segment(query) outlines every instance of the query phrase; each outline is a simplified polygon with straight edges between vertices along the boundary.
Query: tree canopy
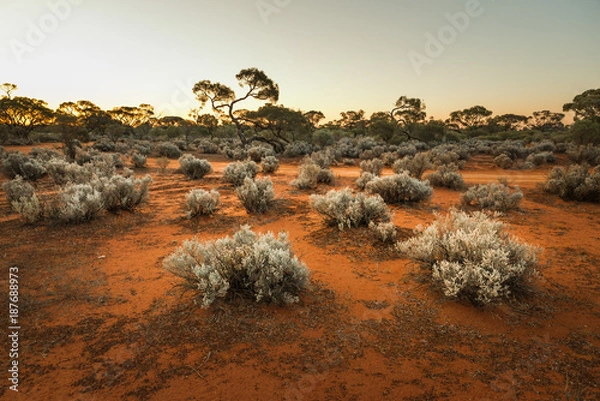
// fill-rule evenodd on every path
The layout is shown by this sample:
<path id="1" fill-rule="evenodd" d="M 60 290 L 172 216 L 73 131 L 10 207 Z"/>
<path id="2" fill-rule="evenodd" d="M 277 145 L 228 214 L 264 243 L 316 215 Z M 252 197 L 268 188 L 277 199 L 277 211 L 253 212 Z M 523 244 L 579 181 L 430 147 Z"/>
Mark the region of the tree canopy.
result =
<path id="1" fill-rule="evenodd" d="M 236 76 L 240 86 L 246 90 L 239 98 L 231 88 L 218 82 L 214 83 L 209 80 L 203 80 L 198 82 L 194 85 L 193 91 L 203 108 L 207 102 L 210 102 L 212 109 L 219 114 L 225 114 L 236 126 L 239 139 L 245 145 L 249 142 L 244 133 L 245 127 L 243 121 L 237 113 L 235 109 L 238 103 L 251 98 L 262 101 L 268 101 L 276 103 L 279 97 L 279 87 L 262 71 L 255 68 L 248 68 L 240 71 Z"/>

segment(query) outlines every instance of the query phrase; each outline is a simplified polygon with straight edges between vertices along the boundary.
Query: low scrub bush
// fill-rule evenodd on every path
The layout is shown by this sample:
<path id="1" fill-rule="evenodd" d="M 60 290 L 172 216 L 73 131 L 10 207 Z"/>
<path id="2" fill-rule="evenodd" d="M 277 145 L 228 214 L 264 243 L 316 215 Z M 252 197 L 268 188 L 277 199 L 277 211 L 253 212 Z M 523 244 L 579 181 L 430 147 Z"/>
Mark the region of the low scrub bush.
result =
<path id="1" fill-rule="evenodd" d="M 26 223 L 31 224 L 35 223 L 43 219 L 43 206 L 35 193 L 33 195 L 26 197 L 25 196 L 11 201 L 11 207 L 18 213 L 22 216 Z"/>
<path id="2" fill-rule="evenodd" d="M 335 178 L 333 173 L 330 169 L 321 167 L 310 159 L 307 159 L 299 168 L 299 172 L 297 178 L 292 181 L 291 184 L 299 189 L 315 189 L 319 183 L 332 184 Z"/>
<path id="3" fill-rule="evenodd" d="M 22 176 L 16 176 L 14 179 L 3 184 L 2 187 L 6 194 L 7 199 L 10 204 L 15 201 L 18 201 L 23 198 L 28 199 L 35 195 L 35 190 L 33 186 L 29 183 L 23 180 Z"/>
<path id="4" fill-rule="evenodd" d="M 275 156 L 275 152 L 272 146 L 264 144 L 254 145 L 248 149 L 247 153 L 247 157 L 256 163 L 260 163 L 262 159 L 268 156 Z"/>
<path id="5" fill-rule="evenodd" d="M 194 180 L 203 178 L 208 173 L 212 172 L 212 167 L 210 163 L 206 160 L 197 158 L 190 154 L 185 154 L 178 159 L 182 172 L 189 178 Z"/>
<path id="6" fill-rule="evenodd" d="M 592 144 L 587 144 L 589 145 L 572 146 L 568 148 L 566 152 L 569 158 L 573 163 L 582 165 L 583 164 L 588 164 L 594 166 L 600 165 L 600 146 L 596 146 Z"/>
<path id="7" fill-rule="evenodd" d="M 27 156 L 21 152 L 9 152 L 2 160 L 3 171 L 11 180 L 17 176 L 21 176 L 24 180 L 35 181 L 43 177 L 47 172 L 42 163 L 33 158 Z"/>
<path id="8" fill-rule="evenodd" d="M 309 272 L 306 266 L 294 255 L 286 233 L 282 232 L 276 238 L 272 233 L 256 234 L 246 226 L 232 236 L 210 242 L 201 243 L 196 239 L 188 240 L 177 250 L 163 261 L 164 268 L 184 280 L 184 288 L 197 291 L 200 304 L 207 308 L 219 298 L 232 298 L 239 295 L 252 298 L 257 302 L 263 302 L 281 304 L 292 304 L 298 302 L 300 292 L 309 285 Z"/>
<path id="9" fill-rule="evenodd" d="M 194 189 L 187 194 L 186 199 L 186 216 L 191 219 L 197 216 L 205 216 L 213 214 L 220 202 L 220 194 L 215 190 L 208 191 L 201 189 Z"/>
<path id="10" fill-rule="evenodd" d="M 275 156 L 267 156 L 262 158 L 261 163 L 261 168 L 263 173 L 274 173 L 278 170 L 280 166 L 279 161 Z"/>
<path id="11" fill-rule="evenodd" d="M 445 165 L 440 165 L 435 172 L 429 174 L 425 177 L 430 183 L 434 187 L 441 187 L 448 188 L 454 190 L 460 190 L 464 189 L 465 185 L 462 175 L 458 171 L 458 166 L 454 164 L 450 163 Z"/>
<path id="12" fill-rule="evenodd" d="M 104 177 L 96 182 L 95 187 L 100 191 L 104 207 L 107 211 L 115 212 L 119 210 L 133 211 L 148 201 L 149 197 L 149 189 L 152 179 L 149 174 L 142 178 L 126 177 L 119 175 L 115 175 L 109 178 Z"/>
<path id="13" fill-rule="evenodd" d="M 147 159 L 146 155 L 141 154 L 136 152 L 137 153 L 133 153 L 131 157 L 131 161 L 134 167 L 137 168 L 142 168 L 146 167 Z"/>
<path id="14" fill-rule="evenodd" d="M 77 223 L 91 220 L 97 217 L 101 213 L 104 208 L 102 193 L 90 184 L 67 184 L 58 194 L 56 199 L 50 204 L 49 216 L 55 220 L 65 223 Z"/>
<path id="15" fill-rule="evenodd" d="M 296 187 L 299 189 L 315 189 L 318 185 L 318 180 L 319 174 L 322 169 L 317 164 L 311 163 L 303 163 L 299 168 L 299 172 L 297 178 L 292 181 L 291 185 Z"/>
<path id="16" fill-rule="evenodd" d="M 179 147 L 173 143 L 168 142 L 164 142 L 157 145 L 155 151 L 158 157 L 165 157 L 169 159 L 176 159 L 181 157 L 182 153 Z"/>
<path id="17" fill-rule="evenodd" d="M 328 169 L 332 165 L 336 165 L 336 159 L 334 154 L 328 150 L 320 150 L 312 153 L 309 160 L 316 164 L 323 169 Z"/>
<path id="18" fill-rule="evenodd" d="M 434 191 L 427 181 L 420 181 L 419 179 L 409 176 L 408 172 L 404 171 L 403 173 L 384 177 L 377 177 L 367 183 L 365 189 L 367 192 L 380 195 L 386 203 L 396 204 L 403 203 L 411 203 L 418 202 L 429 199 Z"/>
<path id="19" fill-rule="evenodd" d="M 271 204 L 274 197 L 273 182 L 268 178 L 254 180 L 250 177 L 246 177 L 243 184 L 237 187 L 235 191 L 236 194 L 246 209 L 248 213 L 263 213 L 267 211 Z"/>
<path id="20" fill-rule="evenodd" d="M 481 209 L 485 209 L 495 211 L 505 211 L 518 208 L 523 196 L 523 194 L 517 186 L 513 192 L 506 183 L 497 183 L 481 184 L 470 187 L 461 197 L 461 201 L 463 205 L 468 205 L 475 206 Z"/>
<path id="21" fill-rule="evenodd" d="M 503 169 L 512 169 L 515 163 L 513 159 L 507 155 L 503 153 L 494 158 L 494 163 L 499 167 Z"/>
<path id="22" fill-rule="evenodd" d="M 369 172 L 363 172 L 355 182 L 357 186 L 360 190 L 365 190 L 367 184 L 374 179 L 378 177 L 377 176 Z"/>
<path id="23" fill-rule="evenodd" d="M 310 198 L 312 208 L 326 217 L 328 224 L 336 226 L 341 230 L 354 227 L 367 226 L 372 222 L 376 223 L 389 221 L 391 217 L 388 207 L 380 196 L 376 195 L 372 196 L 368 196 L 363 193 L 354 194 L 348 187 L 339 191 L 331 190 L 325 195 L 311 195 Z"/>
<path id="24" fill-rule="evenodd" d="M 420 263 L 430 272 L 433 282 L 438 285 L 447 297 L 467 299 L 477 305 L 484 305 L 524 290 L 528 278 L 535 272 L 537 249 L 528 245 L 519 243 L 504 231 L 504 224 L 487 216 L 481 212 L 470 214 L 453 210 L 446 216 L 439 216 L 436 221 L 426 228 L 417 228 L 417 236 L 398 244 L 399 250 Z"/>
<path id="25" fill-rule="evenodd" d="M 394 223 L 390 221 L 391 222 L 385 222 L 375 223 L 373 222 L 369 223 L 369 228 L 373 231 L 374 235 L 378 241 L 385 243 L 392 243 L 396 242 L 397 238 L 397 232 Z"/>
<path id="26" fill-rule="evenodd" d="M 253 179 L 256 175 L 260 169 L 258 165 L 253 161 L 247 161 L 243 162 L 239 161 L 230 163 L 224 168 L 223 173 L 223 177 L 224 181 L 232 184 L 237 187 L 243 184 L 245 179 L 249 178 Z"/>
<path id="27" fill-rule="evenodd" d="M 302 141 L 297 141 L 287 145 L 286 146 L 284 153 L 285 156 L 290 157 L 303 156 L 311 154 L 313 151 L 313 145 Z"/>
<path id="28" fill-rule="evenodd" d="M 549 163 L 552 163 L 556 161 L 556 159 L 555 155 L 551 152 L 539 152 L 537 153 L 533 153 L 528 156 L 525 160 L 535 165 L 536 166 L 538 166 Z"/>
<path id="29" fill-rule="evenodd" d="M 376 158 L 369 160 L 363 160 L 360 164 L 361 172 L 367 172 L 372 174 L 376 176 L 379 176 L 383 170 L 384 164 L 383 160 Z"/>
<path id="30" fill-rule="evenodd" d="M 430 156 L 427 152 L 422 152 L 412 156 L 406 156 L 401 159 L 397 160 L 392 166 L 392 170 L 397 174 L 399 174 L 406 171 L 413 177 L 420 179 L 425 171 L 431 167 Z"/>
<path id="31" fill-rule="evenodd" d="M 557 195 L 564 200 L 600 202 L 600 168 L 596 167 L 591 173 L 588 165 L 581 165 L 575 164 L 568 167 L 566 170 L 560 167 L 554 167 L 551 171 L 547 180 L 544 186 L 545 191 Z"/>

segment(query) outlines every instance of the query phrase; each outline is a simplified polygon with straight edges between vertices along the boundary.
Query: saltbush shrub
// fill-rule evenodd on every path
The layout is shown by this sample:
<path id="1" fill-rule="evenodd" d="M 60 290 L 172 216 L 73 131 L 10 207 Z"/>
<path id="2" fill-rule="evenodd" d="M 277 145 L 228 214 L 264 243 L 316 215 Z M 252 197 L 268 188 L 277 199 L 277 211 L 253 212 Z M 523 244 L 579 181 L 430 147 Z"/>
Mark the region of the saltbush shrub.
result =
<path id="1" fill-rule="evenodd" d="M 54 149 L 50 148 L 44 148 L 34 147 L 29 153 L 29 157 L 33 158 L 42 163 L 42 164 L 54 158 L 60 158 L 64 157 L 63 155 Z"/>
<path id="2" fill-rule="evenodd" d="M 499 167 L 503 169 L 512 169 L 515 163 L 513 159 L 507 155 L 503 153 L 494 158 L 494 163 Z"/>
<path id="3" fill-rule="evenodd" d="M 302 141 L 297 141 L 287 145 L 286 146 L 284 153 L 285 156 L 290 157 L 302 156 L 311 154 L 313 151 L 313 145 Z"/>
<path id="4" fill-rule="evenodd" d="M 326 150 L 319 150 L 321 151 L 313 152 L 310 157 L 310 160 L 304 161 L 307 162 L 311 161 L 316 164 L 323 169 L 328 169 L 332 165 L 336 164 L 336 160 L 335 156 L 332 151 Z"/>
<path id="5" fill-rule="evenodd" d="M 231 237 L 227 237 L 211 242 L 200 243 L 196 238 L 184 242 L 182 246 L 164 260 L 163 267 L 184 280 L 184 287 L 199 292 L 200 303 L 204 308 L 208 307 L 218 299 L 236 296 L 245 296 L 253 299 L 257 302 L 263 302 L 281 304 L 292 304 L 298 302 L 300 292 L 309 285 L 309 270 L 294 254 L 286 233 L 282 231 L 277 238 L 270 232 L 263 234 L 257 234 L 251 231 L 249 227 L 245 226 Z"/>
<path id="6" fill-rule="evenodd" d="M 329 191 L 326 195 L 311 195 L 310 198 L 312 208 L 321 214 L 325 216 L 328 224 L 336 226 L 341 230 L 354 227 L 367 226 L 372 222 L 376 223 L 389 221 L 391 217 L 388 207 L 379 195 L 368 196 L 363 193 L 357 193 L 355 196 L 350 188 L 346 188 L 338 191 L 334 190 Z"/>
<path id="7" fill-rule="evenodd" d="M 232 184 L 236 187 L 242 185 L 244 182 L 245 178 L 249 178 L 253 179 L 260 170 L 259 166 L 253 161 L 238 161 L 230 163 L 224 168 L 223 173 L 223 179 L 224 181 Z"/>
<path id="8" fill-rule="evenodd" d="M 402 173 L 384 177 L 377 177 L 367 183 L 365 189 L 367 192 L 380 195 L 386 203 L 394 204 L 419 202 L 430 198 L 432 194 L 433 190 L 428 181 L 422 181 L 416 178 L 409 176 L 408 172 L 404 171 Z"/>
<path id="9" fill-rule="evenodd" d="M 317 164 L 310 162 L 306 163 L 306 162 L 299 166 L 299 170 L 297 178 L 292 181 L 291 185 L 296 187 L 299 189 L 313 189 L 317 187 L 318 183 L 319 174 L 322 169 Z"/>
<path id="10" fill-rule="evenodd" d="M 71 183 L 62 188 L 58 194 L 56 199 L 50 204 L 49 216 L 57 221 L 67 223 L 78 223 L 94 219 L 100 214 L 104 207 L 102 193 L 90 184 L 73 184 Z"/>
<path id="11" fill-rule="evenodd" d="M 575 164 L 568 167 L 566 170 L 560 167 L 554 167 L 551 171 L 547 180 L 544 186 L 545 191 L 557 195 L 564 200 L 600 202 L 600 168 L 596 167 L 591 173 L 588 165 L 581 165 Z"/>
<path id="12" fill-rule="evenodd" d="M 119 210 L 133 211 L 148 201 L 149 197 L 149 189 L 152 179 L 149 174 L 142 178 L 126 177 L 119 175 L 115 175 L 109 178 L 103 176 L 93 184 L 100 191 L 103 203 L 105 209 L 111 212 L 115 212 Z"/>
<path id="13" fill-rule="evenodd" d="M 142 168 L 146 167 L 147 159 L 146 155 L 144 155 L 140 153 L 134 152 L 131 157 L 131 161 L 134 167 L 137 168 Z"/>
<path id="14" fill-rule="evenodd" d="M 369 172 L 363 172 L 355 182 L 357 186 L 360 190 L 365 190 L 367 184 L 374 179 L 378 177 L 377 176 Z"/>
<path id="15" fill-rule="evenodd" d="M 247 151 L 247 157 L 256 163 L 260 163 L 262 159 L 268 156 L 275 156 L 275 152 L 272 146 L 264 144 L 254 145 L 250 147 Z"/>
<path id="16" fill-rule="evenodd" d="M 197 216 L 205 216 L 213 214 L 220 202 L 220 195 L 218 191 L 214 190 L 208 191 L 201 189 L 193 189 L 186 195 L 186 216 L 191 219 Z"/>
<path id="17" fill-rule="evenodd" d="M 178 159 L 182 172 L 189 178 L 193 180 L 202 178 L 208 173 L 212 172 L 212 167 L 210 163 L 206 160 L 197 158 L 190 154 L 185 154 Z"/>
<path id="18" fill-rule="evenodd" d="M 279 168 L 280 167 L 279 160 L 274 156 L 267 156 L 262 158 L 261 163 L 261 168 L 263 173 L 272 173 L 276 172 Z"/>
<path id="19" fill-rule="evenodd" d="M 554 154 L 551 152 L 539 152 L 537 153 L 531 153 L 525 160 L 537 166 L 543 165 L 544 164 L 551 163 L 555 162 L 556 158 Z"/>
<path id="20" fill-rule="evenodd" d="M 420 179 L 425 171 L 431 167 L 430 156 L 427 152 L 422 152 L 417 154 L 414 156 L 406 156 L 401 159 L 397 160 L 392 166 L 392 170 L 397 174 L 407 171 L 413 177 Z"/>
<path id="21" fill-rule="evenodd" d="M 21 197 L 12 201 L 11 206 L 14 210 L 22 216 L 26 223 L 31 224 L 35 223 L 43 219 L 43 206 L 35 193 L 28 197 Z"/>
<path id="22" fill-rule="evenodd" d="M 479 211 L 472 214 L 454 210 L 445 216 L 439 216 L 428 228 L 417 228 L 417 236 L 398 244 L 398 249 L 423 265 L 431 274 L 433 282 L 440 287 L 447 297 L 467 299 L 477 305 L 484 305 L 523 290 L 529 278 L 535 271 L 537 249 L 528 245 L 519 243 L 504 231 L 504 224 Z"/>
<path id="23" fill-rule="evenodd" d="M 7 182 L 2 185 L 3 190 L 5 191 L 8 202 L 12 204 L 13 201 L 18 201 L 23 198 L 28 199 L 35 195 L 35 190 L 33 186 L 29 183 L 23 180 L 22 176 L 17 176 L 12 180 Z"/>
<path id="24" fill-rule="evenodd" d="M 429 174 L 424 178 L 428 180 L 433 187 L 441 187 L 448 188 L 454 190 L 460 190 L 464 189 L 465 185 L 464 180 L 462 176 L 458 171 L 458 166 L 452 163 L 448 164 L 444 164 L 439 166 L 436 171 Z"/>
<path id="25" fill-rule="evenodd" d="M 369 160 L 363 160 L 360 164 L 361 172 L 367 172 L 372 174 L 376 176 L 379 176 L 383 170 L 384 164 L 383 160 L 376 158 Z"/>
<path id="26" fill-rule="evenodd" d="M 3 171 L 11 180 L 17 176 L 21 176 L 24 180 L 35 181 L 44 176 L 47 172 L 42 163 L 33 158 L 27 156 L 21 152 L 9 152 L 2 160 Z"/>
<path id="27" fill-rule="evenodd" d="M 173 143 L 167 142 L 162 142 L 156 146 L 156 150 L 155 151 L 158 157 L 165 157 L 171 159 L 176 159 L 180 157 L 182 153 L 179 147 Z"/>
<path id="28" fill-rule="evenodd" d="M 600 165 L 600 146 L 596 146 L 592 144 L 587 144 L 589 145 L 572 146 L 568 148 L 566 152 L 569 158 L 573 163 L 581 165 L 584 164 L 588 164 L 593 166 Z"/>
<path id="29" fill-rule="evenodd" d="M 381 242 L 386 243 L 392 243 L 396 242 L 397 238 L 397 232 L 394 223 L 390 221 L 391 222 L 385 222 L 375 223 L 373 222 L 369 223 L 369 227 L 373 232 L 376 239 Z"/>
<path id="30" fill-rule="evenodd" d="M 269 208 L 275 195 L 272 181 L 268 178 L 254 180 L 250 177 L 246 177 L 243 184 L 237 187 L 235 191 L 236 194 L 244 206 L 248 213 L 265 213 Z"/>
<path id="31" fill-rule="evenodd" d="M 518 208 L 523 196 L 523 194 L 517 185 L 512 192 L 506 183 L 502 182 L 498 183 L 480 184 L 469 187 L 467 191 L 461 195 L 461 201 L 463 205 L 469 205 L 484 209 L 503 212 L 512 209 Z"/>

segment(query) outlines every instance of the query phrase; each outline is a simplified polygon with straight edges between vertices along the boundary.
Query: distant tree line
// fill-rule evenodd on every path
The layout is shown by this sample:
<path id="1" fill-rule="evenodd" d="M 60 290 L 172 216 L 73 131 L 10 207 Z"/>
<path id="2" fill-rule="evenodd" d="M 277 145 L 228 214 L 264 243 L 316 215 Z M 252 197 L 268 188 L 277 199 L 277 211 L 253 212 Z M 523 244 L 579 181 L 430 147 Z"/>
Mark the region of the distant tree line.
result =
<path id="1" fill-rule="evenodd" d="M 302 111 L 278 105 L 279 87 L 262 71 L 254 68 L 240 70 L 236 77 L 243 93 L 236 94 L 229 86 L 208 80 L 199 81 L 192 89 L 199 102 L 199 108 L 190 111 L 187 118 L 176 116 L 158 116 L 150 104 L 114 107 L 110 110 L 104 110 L 88 100 L 62 103 L 53 111 L 44 100 L 13 95 L 19 88 L 13 83 L 0 84 L 0 143 L 16 144 L 55 139 L 63 141 L 68 148 L 76 141 L 86 141 L 101 137 L 117 140 L 124 137 L 143 138 L 181 138 L 187 142 L 198 137 L 237 137 L 244 146 L 256 141 L 270 144 L 277 151 L 282 151 L 287 145 L 299 141 L 325 146 L 343 137 L 358 137 L 369 136 L 391 144 L 412 140 L 427 142 L 445 142 L 477 137 L 489 139 L 544 139 L 571 140 L 579 144 L 600 143 L 600 89 L 590 89 L 574 97 L 572 101 L 564 104 L 562 112 L 543 110 L 533 112 L 531 116 L 512 114 L 493 115 L 492 111 L 481 105 L 451 112 L 445 121 L 427 117 L 425 101 L 401 95 L 390 110 L 376 112 L 367 118 L 363 110 L 351 110 L 340 113 L 340 119 L 324 122 L 326 116 L 318 110 Z M 257 109 L 251 111 L 240 106 L 249 98 L 265 102 Z M 568 126 L 563 123 L 566 112 L 574 112 L 574 123 Z M 211 113 L 203 112 L 209 106 Z"/>

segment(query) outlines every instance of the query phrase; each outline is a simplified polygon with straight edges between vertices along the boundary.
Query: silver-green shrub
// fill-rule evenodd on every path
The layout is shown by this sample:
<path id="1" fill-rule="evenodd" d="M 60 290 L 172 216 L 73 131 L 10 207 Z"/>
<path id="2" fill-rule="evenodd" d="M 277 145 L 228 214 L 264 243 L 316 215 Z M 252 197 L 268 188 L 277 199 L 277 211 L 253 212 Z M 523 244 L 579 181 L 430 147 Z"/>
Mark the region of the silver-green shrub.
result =
<path id="1" fill-rule="evenodd" d="M 29 199 L 35 195 L 35 190 L 33 186 L 29 183 L 23 180 L 22 176 L 17 176 L 12 180 L 7 182 L 2 185 L 3 190 L 5 191 L 8 202 L 12 204 L 13 201 L 18 201 L 22 198 Z"/>
<path id="2" fill-rule="evenodd" d="M 441 187 L 448 188 L 454 190 L 460 190 L 464 189 L 465 185 L 464 180 L 462 176 L 458 171 L 458 166 L 452 163 L 448 164 L 443 164 L 438 167 L 436 171 L 426 175 L 425 179 L 429 181 L 432 186 L 437 187 Z"/>
<path id="3" fill-rule="evenodd" d="M 3 172 L 11 179 L 16 177 L 17 175 L 26 180 L 35 181 L 46 174 L 46 170 L 42 163 L 35 159 L 27 156 L 21 152 L 8 152 L 2 160 Z"/>
<path id="4" fill-rule="evenodd" d="M 119 175 L 115 175 L 109 178 L 103 177 L 96 181 L 94 185 L 97 190 L 101 193 L 104 208 L 109 211 L 114 212 L 121 210 L 132 211 L 148 201 L 149 197 L 149 189 L 152 179 L 149 174 L 142 178 L 126 177 Z"/>
<path id="5" fill-rule="evenodd" d="M 483 305 L 521 290 L 535 270 L 537 249 L 528 245 L 519 243 L 504 231 L 504 224 L 479 211 L 472 214 L 454 210 L 445 216 L 440 216 L 427 228 L 418 227 L 416 236 L 397 245 L 399 250 L 420 263 L 427 269 L 431 271 L 433 282 L 440 286 L 445 295 L 451 298 L 465 298 L 478 305 Z"/>
<path id="6" fill-rule="evenodd" d="M 574 164 L 565 169 L 556 166 L 552 169 L 544 186 L 545 191 L 559 196 L 561 199 L 568 200 L 583 201 L 600 202 L 600 168 L 596 167 L 591 173 L 588 165 L 582 165 Z"/>
<path id="7" fill-rule="evenodd" d="M 209 307 L 216 299 L 234 295 L 244 295 L 252 298 L 257 302 L 270 302 L 280 304 L 291 304 L 299 301 L 299 293 L 309 285 L 309 272 L 306 266 L 295 257 L 285 232 L 281 232 L 277 238 L 270 232 L 263 234 L 254 234 L 247 225 L 231 237 L 227 237 L 211 242 L 200 243 L 197 239 L 186 240 L 181 247 L 163 261 L 163 267 L 184 280 L 184 287 L 197 291 L 202 298 L 200 302 L 203 307 Z"/>
<path id="8" fill-rule="evenodd" d="M 291 185 L 296 187 L 299 189 L 315 189 L 318 185 L 318 179 L 321 168 L 317 164 L 309 162 L 310 163 L 304 163 L 299 166 L 299 170 L 297 178 L 292 181 Z"/>
<path id="9" fill-rule="evenodd" d="M 270 156 L 275 156 L 274 150 L 272 146 L 264 144 L 260 144 L 258 145 L 254 145 L 250 147 L 247 151 L 247 157 L 256 163 L 260 163 L 263 158 Z"/>
<path id="10" fill-rule="evenodd" d="M 394 204 L 403 203 L 414 203 L 429 199 L 434 191 L 427 181 L 422 181 L 409 175 L 407 171 L 402 172 L 402 173 L 384 177 L 377 177 L 367 183 L 365 189 L 367 192 L 380 195 L 386 203 Z"/>
<path id="11" fill-rule="evenodd" d="M 164 142 L 156 145 L 155 151 L 158 157 L 166 157 L 170 159 L 176 159 L 180 157 L 182 153 L 178 146 L 172 143 L 168 142 Z"/>
<path id="12" fill-rule="evenodd" d="M 236 194 L 244 206 L 248 213 L 265 213 L 269 208 L 275 195 L 272 181 L 268 178 L 253 180 L 252 178 L 246 177 L 243 184 L 237 187 L 235 191 Z"/>
<path id="13" fill-rule="evenodd" d="M 35 223 L 39 221 L 43 218 L 43 206 L 35 193 L 28 197 L 21 197 L 11 202 L 11 206 L 16 212 L 20 214 L 27 223 L 31 224 Z"/>
<path id="14" fill-rule="evenodd" d="M 51 203 L 49 213 L 50 217 L 58 221 L 66 223 L 76 223 L 91 220 L 98 216 L 104 208 L 102 193 L 95 188 L 90 184 L 68 184 L 58 192 L 57 198 Z"/>
<path id="15" fill-rule="evenodd" d="M 142 168 L 146 167 L 147 158 L 146 155 L 140 154 L 142 153 L 134 152 L 131 157 L 131 161 L 134 167 L 137 168 Z"/>
<path id="16" fill-rule="evenodd" d="M 371 222 L 368 227 L 372 230 L 377 240 L 384 243 L 392 243 L 396 242 L 397 238 L 397 233 L 396 228 L 393 222 L 389 221 L 390 222 L 383 222 L 377 223 Z"/>
<path id="17" fill-rule="evenodd" d="M 369 172 L 362 172 L 358 179 L 355 182 L 357 186 L 360 190 L 365 190 L 367 184 L 374 179 L 378 177 L 377 176 Z"/>
<path id="18" fill-rule="evenodd" d="M 232 184 L 236 187 L 242 185 L 244 182 L 245 178 L 249 178 L 253 179 L 260 170 L 259 166 L 253 161 L 239 161 L 230 163 L 224 168 L 223 173 L 223 180 Z"/>
<path id="19" fill-rule="evenodd" d="M 386 222 L 390 220 L 391 216 L 388 207 L 380 196 L 376 195 L 372 196 L 368 196 L 363 193 L 357 193 L 355 196 L 350 188 L 346 188 L 338 191 L 334 190 L 329 191 L 326 195 L 311 195 L 310 198 L 312 208 L 326 217 L 328 224 L 336 226 L 341 230 L 354 227 L 367 226 L 372 222 Z"/>
<path id="20" fill-rule="evenodd" d="M 485 209 L 495 211 L 505 211 L 518 208 L 523 196 L 523 194 L 517 185 L 512 192 L 506 183 L 490 183 L 488 184 L 480 184 L 469 187 L 467 191 L 461 195 L 461 201 L 463 205 L 468 205 L 475 206 L 481 209 Z"/>
<path id="21" fill-rule="evenodd" d="M 363 160 L 360 164 L 361 172 L 367 172 L 372 174 L 376 176 L 379 176 L 383 170 L 384 164 L 383 160 L 376 158 L 369 160 Z"/>
<path id="22" fill-rule="evenodd" d="M 315 189 L 319 183 L 332 184 L 335 178 L 333 172 L 328 168 L 323 168 L 316 163 L 311 159 L 306 159 L 300 166 L 297 178 L 292 181 L 291 184 L 299 189 Z"/>
<path id="23" fill-rule="evenodd" d="M 212 167 L 210 163 L 206 160 L 197 158 L 190 154 L 185 154 L 178 159 L 182 172 L 189 178 L 194 180 L 203 178 L 204 176 L 212 171 Z"/>
<path id="24" fill-rule="evenodd" d="M 186 197 L 186 214 L 189 219 L 198 216 L 202 216 L 211 215 L 216 209 L 220 202 L 220 195 L 218 191 L 214 190 L 208 191 L 201 189 L 194 189 L 189 192 Z"/>
<path id="25" fill-rule="evenodd" d="M 413 177 L 420 179 L 425 171 L 431 167 L 430 157 L 429 153 L 425 152 L 420 152 L 413 156 L 406 156 L 401 159 L 399 159 L 392 165 L 392 169 L 396 174 L 400 174 L 405 171 L 406 171 Z"/>
<path id="26" fill-rule="evenodd" d="M 514 166 L 515 162 L 513 159 L 512 159 L 507 155 L 503 153 L 494 158 L 494 163 L 499 167 L 503 169 L 510 169 Z"/>
<path id="27" fill-rule="evenodd" d="M 550 152 L 539 152 L 537 153 L 533 153 L 528 156 L 527 155 L 526 161 L 531 163 L 537 166 L 550 163 L 554 163 L 556 160 L 554 153 Z"/>
<path id="28" fill-rule="evenodd" d="M 262 172 L 265 173 L 272 173 L 276 172 L 279 168 L 280 167 L 279 160 L 274 156 L 266 156 L 262 158 L 261 163 Z"/>

